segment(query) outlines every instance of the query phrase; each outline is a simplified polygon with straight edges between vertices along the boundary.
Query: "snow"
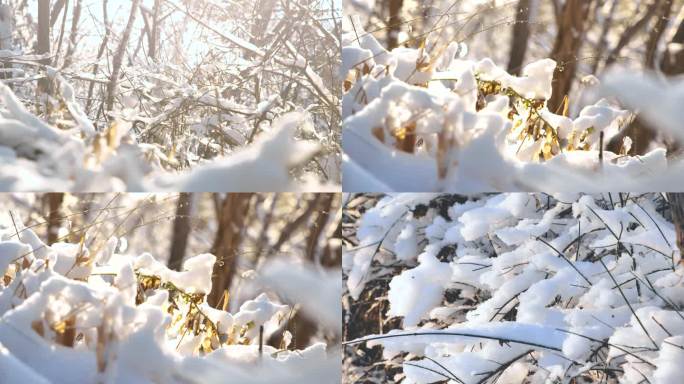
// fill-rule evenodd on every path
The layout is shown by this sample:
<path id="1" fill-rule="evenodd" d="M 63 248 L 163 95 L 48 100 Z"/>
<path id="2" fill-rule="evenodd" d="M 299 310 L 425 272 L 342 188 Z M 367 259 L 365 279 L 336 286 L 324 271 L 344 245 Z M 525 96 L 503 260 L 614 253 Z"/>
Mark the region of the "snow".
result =
<path id="1" fill-rule="evenodd" d="M 636 74 L 618 67 L 613 69 L 605 75 L 604 84 L 604 92 L 608 95 L 615 96 L 628 107 L 639 110 L 642 116 L 664 132 L 672 136 L 680 141 L 684 140 L 684 131 L 679 123 L 684 116 L 681 106 L 684 101 L 684 83 L 681 79 L 665 80 L 650 74 Z"/>
<path id="2" fill-rule="evenodd" d="M 657 366 L 657 368 L 654 373 L 654 379 L 653 383 L 658 384 L 662 384 L 675 382 L 681 379 L 681 374 L 680 369 L 683 362 L 684 364 L 684 336 L 679 336 L 667 337 L 663 342 L 661 350 L 655 362 Z"/>
<path id="3" fill-rule="evenodd" d="M 220 159 L 213 163 L 195 168 L 187 174 L 180 176 L 180 181 L 174 181 L 168 188 L 175 191 L 202 192 L 212 191 L 219 192 L 223 191 L 248 192 L 260 191 L 264 192 L 291 191 L 297 189 L 290 176 L 290 169 L 309 160 L 320 149 L 317 144 L 294 140 L 294 135 L 297 128 L 304 120 L 305 116 L 300 113 L 292 113 L 282 117 L 274 123 L 273 130 L 260 139 L 254 146 L 236 153 L 226 159 Z"/>
<path id="4" fill-rule="evenodd" d="M 342 102 L 344 189 L 349 191 L 404 192 L 563 191 L 585 192 L 671 190 L 684 166 L 677 154 L 668 153 L 664 145 L 655 144 L 643 155 L 627 154 L 632 147 L 632 138 L 622 139 L 623 147 L 614 153 L 606 149 L 606 145 L 629 125 L 637 112 L 667 139 L 684 140 L 681 129 L 682 80 L 663 79 L 650 74 L 635 74 L 633 69 L 616 68 L 605 75 L 586 80 L 593 93 L 607 97 L 582 104 L 571 100 L 570 105 L 579 112 L 562 115 L 550 111 L 546 104 L 552 93 L 552 78 L 558 63 L 550 59 L 533 60 L 524 67 L 520 76 L 511 75 L 492 59 L 456 58 L 452 48 L 440 49 L 429 46 L 414 48 L 399 47 L 387 52 L 373 34 L 365 31 L 357 15 L 343 32 L 342 75 L 348 80 Z M 407 144 L 404 138 L 409 132 L 412 136 Z"/>
<path id="5" fill-rule="evenodd" d="M 480 339 L 486 340 L 491 339 L 501 339 L 515 343 L 534 346 L 540 348 L 554 350 L 559 350 L 565 337 L 563 333 L 551 328 L 529 324 L 502 322 L 483 325 L 478 327 L 458 326 L 440 330 L 391 331 L 384 335 L 389 337 L 376 340 L 379 336 L 371 335 L 353 341 L 354 343 L 373 339 L 369 346 L 381 344 L 389 350 L 407 348 L 406 344 L 451 343 L 475 343 Z"/>
<path id="6" fill-rule="evenodd" d="M 504 70 L 500 68 L 490 59 L 484 59 L 474 64 L 474 72 L 480 76 L 483 80 L 498 81 L 505 87 L 510 87 L 526 98 L 533 99 L 546 99 L 550 98 L 552 85 L 553 73 L 557 63 L 551 59 L 543 59 L 526 65 L 523 69 L 520 77 L 510 75 Z"/>
<path id="7" fill-rule="evenodd" d="M 181 289 L 189 293 L 194 293 L 209 294 L 211 287 L 211 278 L 214 264 L 216 257 L 211 254 L 202 254 L 186 259 L 183 264 L 182 271 L 176 271 L 167 269 L 165 265 L 158 261 L 150 253 L 146 253 L 136 258 L 134 262 L 135 268 L 144 274 L 148 274 L 160 277 L 164 281 L 169 281 Z"/>
<path id="8" fill-rule="evenodd" d="M 0 190 L 53 190 L 104 191 L 123 190 L 142 191 L 147 190 L 204 191 L 291 191 L 306 189 L 323 191 L 336 188 L 334 184 L 323 184 L 310 176 L 305 183 L 292 177 L 292 170 L 304 165 L 320 152 L 321 147 L 317 143 L 296 138 L 300 127 L 311 121 L 305 112 L 295 112 L 283 115 L 274 121 L 270 131 L 257 136 L 255 143 L 224 157 L 182 173 L 168 171 L 162 163 L 169 161 L 168 157 L 154 146 L 135 144 L 131 141 L 130 124 L 120 122 L 113 125 L 106 139 L 94 131 L 93 125 L 73 98 L 73 90 L 62 77 L 57 76 L 67 105 L 86 140 L 68 135 L 69 131 L 61 131 L 44 122 L 29 112 L 6 85 L 0 85 L 0 97 L 8 111 L 0 112 L 0 155 L 9 159 L 0 165 Z"/>
<path id="9" fill-rule="evenodd" d="M 396 257 L 401 260 L 411 260 L 416 258 L 418 253 L 416 232 L 416 228 L 412 223 L 408 223 L 402 230 L 398 236 L 394 248 L 396 252 Z"/>
<path id="10" fill-rule="evenodd" d="M 49 384 L 49 381 L 43 377 L 39 375 L 9 353 L 9 351 L 0 344 L 0 382 L 8 384 Z"/>
<path id="11" fill-rule="evenodd" d="M 404 316 L 404 326 L 409 327 L 416 325 L 419 321 L 429 310 L 440 302 L 444 291 L 444 285 L 449 281 L 450 273 L 448 269 L 440 268 L 441 264 L 433 255 L 423 254 L 419 258 L 419 263 L 418 267 L 404 272 L 398 276 L 394 277 L 390 283 L 390 291 L 389 295 L 390 309 L 387 315 L 394 316 Z"/>
<path id="12" fill-rule="evenodd" d="M 144 17 L 135 20 L 128 42 L 121 39 L 131 3 L 110 2 L 106 12 L 96 6 L 85 7 L 76 25 L 76 9 L 55 8 L 55 14 L 64 15 L 64 34 L 52 54 L 35 54 L 36 8 L 28 5 L 1 5 L 0 54 L 4 61 L 0 89 L 0 191 L 110 192 L 115 191 L 303 191 L 320 192 L 340 189 L 339 80 L 336 65 L 340 60 L 338 35 L 342 3 L 328 2 L 296 6 L 296 21 L 276 3 L 256 41 L 252 35 L 251 4 L 236 4 L 227 12 L 200 13 L 196 7 L 187 8 L 172 2 L 157 4 L 165 15 L 153 25 L 159 42 L 154 53 L 150 48 L 154 5 L 145 0 L 140 5 Z M 112 102 L 108 99 L 113 58 L 120 45 L 125 53 Z M 282 29 L 290 31 L 295 23 L 299 33 L 284 39 L 276 38 Z M 315 50 L 301 49 L 315 39 Z M 217 3 L 211 7 L 225 8 Z"/>
<path id="13" fill-rule="evenodd" d="M 342 286 L 340 270 L 333 270 L 329 272 L 321 271 L 304 264 L 293 261 L 273 260 L 262 267 L 260 271 L 260 282 L 266 286 L 276 290 L 280 296 L 292 303 L 300 303 L 304 312 L 311 318 L 316 320 L 326 328 L 339 333 L 339 325 L 342 321 L 340 311 L 338 307 L 329 303 L 340 301 Z M 310 289 L 316 287 L 315 291 Z"/>
<path id="14" fill-rule="evenodd" d="M 20 260 L 22 257 L 31 253 L 31 247 L 21 242 L 17 241 L 5 241 L 0 243 L 0 251 L 3 255 L 3 258 L 0 258 L 0 274 L 5 274 L 8 266 L 13 262 Z"/>
<path id="15" fill-rule="evenodd" d="M 264 327 L 265 340 L 275 332 L 280 332 L 293 308 L 303 305 L 310 314 L 320 310 L 326 332 L 339 332 L 339 310 L 335 319 L 323 308 L 334 308 L 329 302 L 339 300 L 339 275 L 322 273 L 305 264 L 296 269 L 282 265 L 256 273 L 259 280 L 270 282 L 273 292 L 256 294 L 233 313 L 208 306 L 205 298 L 211 289 L 214 255 L 202 254 L 186 259 L 179 271 L 171 270 L 149 253 L 137 255 L 125 254 L 125 241 L 116 237 L 109 238 L 98 252 L 87 247 L 91 242 L 44 244 L 31 229 L 18 222 L 16 227 L 0 223 L 0 350 L 0 382 L 9 384 L 86 383 L 221 383 L 227 376 L 242 383 L 339 383 L 339 348 L 315 341 L 303 350 L 278 350 L 266 344 L 259 353 L 259 328 Z M 305 286 L 287 287 L 277 274 L 288 267 L 288 279 L 301 279 Z M 292 306 L 278 302 L 281 288 Z M 325 288 L 310 295 L 311 285 Z M 266 285 L 260 284 L 255 289 L 264 289 Z"/>
<path id="16" fill-rule="evenodd" d="M 665 194 L 578 194 L 508 193 L 462 196 L 465 201 L 438 194 L 397 194 L 378 198 L 353 225 L 359 245 L 345 248 L 344 270 L 349 301 L 368 300 L 366 285 L 371 283 L 376 296 L 369 299 L 377 306 L 386 300 L 390 308 L 381 314 L 384 324 L 395 324 L 380 334 L 370 334 L 348 341 L 349 348 L 363 343 L 368 347 L 382 345 L 385 367 L 399 366 L 410 383 L 431 383 L 448 379 L 474 384 L 511 358 L 516 360 L 505 374 L 515 384 L 536 377 L 537 382 L 568 379 L 590 372 L 596 364 L 615 370 L 615 383 L 675 382 L 676 367 L 684 363 L 682 352 L 684 325 L 680 312 L 684 271 Z M 413 234 L 412 244 L 417 244 L 418 260 L 404 258 L 399 251 L 411 228 L 426 228 Z M 369 261 L 365 245 L 380 239 L 384 239 Z M 377 291 L 377 281 L 390 279 L 386 297 Z M 423 203 L 428 211 L 414 217 Z M 439 201 L 450 201 L 444 208 Z"/>

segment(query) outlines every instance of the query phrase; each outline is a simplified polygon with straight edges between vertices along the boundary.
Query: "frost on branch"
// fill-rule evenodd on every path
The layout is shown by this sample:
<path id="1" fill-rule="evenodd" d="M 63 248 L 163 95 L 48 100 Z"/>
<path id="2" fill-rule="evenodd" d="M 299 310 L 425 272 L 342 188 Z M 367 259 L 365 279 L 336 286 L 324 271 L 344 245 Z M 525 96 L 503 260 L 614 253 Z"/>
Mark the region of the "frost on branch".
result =
<path id="1" fill-rule="evenodd" d="M 346 330 L 349 335 L 345 364 L 347 378 L 380 377 L 382 381 L 410 383 L 562 383 L 566 382 L 605 383 L 677 383 L 677 367 L 684 365 L 684 318 L 681 311 L 684 301 L 684 273 L 675 230 L 673 201 L 670 194 L 559 194 L 555 195 L 511 193 L 479 196 L 404 194 L 379 198 L 369 195 L 351 195 L 345 214 L 352 220 L 347 234 L 352 244 L 344 248 Z M 377 362 L 389 372 L 383 379 L 372 365 Z M 417 234 L 408 241 L 407 228 Z M 407 249 L 415 250 L 413 257 L 406 257 Z M 381 357 L 374 346 L 382 346 Z"/>
<path id="2" fill-rule="evenodd" d="M 607 97 L 582 108 L 574 118 L 568 117 L 567 102 L 562 110 L 550 110 L 547 103 L 552 93 L 552 81 L 558 66 L 555 60 L 545 59 L 531 62 L 522 69 L 520 76 L 511 75 L 490 59 L 464 59 L 459 53 L 461 43 L 452 42 L 447 48 L 429 40 L 418 48 L 401 47 L 388 51 L 355 18 L 347 24 L 343 39 L 341 76 L 345 77 L 343 103 L 343 134 L 345 189 L 355 191 L 445 191 L 540 190 L 557 191 L 652 190 L 655 184 L 671 188 L 675 177 L 684 167 L 676 153 L 668 154 L 664 147 L 654 147 L 642 156 L 632 155 L 632 140 L 626 136 L 614 153 L 605 148 L 631 122 L 635 114 L 622 108 L 617 101 L 634 111 L 644 111 L 642 116 L 663 134 L 680 141 L 683 135 L 679 126 L 681 112 L 675 107 L 681 98 L 681 82 L 654 82 L 650 77 L 608 76 L 606 84 L 589 84 Z"/>

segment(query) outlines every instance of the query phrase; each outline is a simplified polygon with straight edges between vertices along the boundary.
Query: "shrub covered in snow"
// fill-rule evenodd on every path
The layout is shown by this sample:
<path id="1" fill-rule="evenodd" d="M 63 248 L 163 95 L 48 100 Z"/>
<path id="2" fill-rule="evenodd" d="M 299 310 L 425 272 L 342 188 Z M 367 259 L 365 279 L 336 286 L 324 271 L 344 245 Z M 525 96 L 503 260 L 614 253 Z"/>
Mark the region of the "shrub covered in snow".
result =
<path id="1" fill-rule="evenodd" d="M 16 1 L 2 2 L 0 27 L 0 191 L 274 191 L 324 191 L 340 183 L 339 85 L 335 69 L 339 59 L 339 5 L 329 0 L 314 1 L 303 4 L 264 0 L 227 3 L 213 0 L 179 1 L 136 1 L 60 2 Z"/>
<path id="2" fill-rule="evenodd" d="M 684 362 L 684 318 L 683 313 L 684 273 L 675 229 L 682 221 L 663 194 L 550 195 L 514 193 L 470 197 L 426 194 L 404 194 L 377 199 L 367 196 L 350 196 L 345 215 L 352 224 L 343 256 L 346 290 L 345 327 L 350 337 L 345 366 L 349 380 L 372 379 L 409 383 L 644 383 L 670 383 L 682 381 L 677 370 Z M 390 374 L 387 378 L 367 367 L 376 360 L 382 359 Z M 382 345 L 382 357 L 368 348 Z M 358 326 L 368 317 L 373 318 L 365 328 Z"/>
<path id="3" fill-rule="evenodd" d="M 351 18 L 343 34 L 342 64 L 339 75 L 345 79 L 343 107 L 344 188 L 350 191 L 413 191 L 493 191 L 531 190 L 560 191 L 650 190 L 682 184 L 672 178 L 684 169 L 684 163 L 663 146 L 655 146 L 642 156 L 632 153 L 632 138 L 616 136 L 635 118 L 633 113 L 623 109 L 618 100 L 634 111 L 645 110 L 641 116 L 670 140 L 682 141 L 680 104 L 683 84 L 627 74 L 628 70 L 610 71 L 603 84 L 591 75 L 582 85 L 606 97 L 582 108 L 574 118 L 569 117 L 568 102 L 558 111 L 549 109 L 547 102 L 551 96 L 554 73 L 562 64 L 550 59 L 535 60 L 524 67 L 520 76 L 511 75 L 488 58 L 466 59 L 463 42 L 457 39 L 447 45 L 439 39 L 429 39 L 418 48 L 397 47 L 388 52 L 371 33 L 364 30 L 359 18 Z M 620 141 L 615 152 L 605 149 L 613 137 Z"/>
<path id="4" fill-rule="evenodd" d="M 89 242 L 44 244 L 31 228 L 19 226 L 11 229 L 0 228 L 0 379 L 3 384 L 36 383 L 223 383 L 227 381 L 243 383 L 339 383 L 339 348 L 317 342 L 303 350 L 293 350 L 289 345 L 292 335 L 284 335 L 279 349 L 266 343 L 271 335 L 283 332 L 283 325 L 293 313 L 293 308 L 278 302 L 265 293 L 243 303 L 235 314 L 209 306 L 205 297 L 210 292 L 215 255 L 203 254 L 187 259 L 179 271 L 171 270 L 148 253 L 132 256 L 115 252 L 119 239 L 114 237 L 102 247 L 88 247 Z M 261 287 L 270 287 L 281 296 L 301 305 L 311 319 L 319 319 L 322 327 L 333 334 L 339 334 L 339 310 L 336 316 L 325 310 L 326 304 L 339 298 L 339 275 L 327 275 L 293 262 L 288 263 L 286 274 L 282 262 L 271 262 L 256 277 Z M 321 289 L 314 295 L 307 295 L 300 285 L 286 283 L 300 279 Z"/>
<path id="5" fill-rule="evenodd" d="M 303 112 L 286 113 L 275 120 L 270 132 L 257 136 L 253 144 L 216 158 L 209 162 L 198 158 L 188 163 L 193 165 L 192 169 L 183 166 L 160 145 L 152 143 L 140 143 L 140 136 L 130 123 L 115 122 L 103 132 L 97 133 L 79 105 L 62 94 L 66 107 L 61 113 L 68 114 L 61 128 L 50 125 L 31 113 L 6 85 L 0 83 L 0 102 L 5 107 L 0 112 L 0 189 L 7 191 L 90 191 L 161 191 L 291 191 L 306 188 L 313 190 L 325 190 L 333 187 L 321 184 L 318 177 L 312 173 L 297 182 L 293 172 L 312 159 L 321 149 L 314 141 L 303 139 L 301 133 L 310 124 L 310 116 Z M 57 77 L 64 85 L 66 80 Z M 182 156 L 193 156 L 189 153 Z"/>

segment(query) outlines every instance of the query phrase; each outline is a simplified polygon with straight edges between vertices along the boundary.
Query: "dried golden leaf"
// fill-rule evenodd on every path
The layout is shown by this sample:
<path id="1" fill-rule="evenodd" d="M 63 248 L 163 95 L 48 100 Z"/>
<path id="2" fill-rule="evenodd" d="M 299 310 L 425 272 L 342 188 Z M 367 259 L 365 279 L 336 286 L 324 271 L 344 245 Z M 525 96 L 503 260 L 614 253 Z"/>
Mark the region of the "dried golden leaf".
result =
<path id="1" fill-rule="evenodd" d="M 369 74 L 371 72 L 371 68 L 365 61 L 362 69 L 362 73 L 365 75 Z"/>
<path id="2" fill-rule="evenodd" d="M 416 129 L 416 122 L 412 122 L 394 132 L 394 135 L 397 140 L 397 149 L 401 150 L 408 153 L 413 153 L 415 149 L 416 137 L 415 131 Z"/>
<path id="3" fill-rule="evenodd" d="M 426 59 L 420 58 L 416 63 L 416 70 L 420 72 L 429 72 L 431 69 L 431 64 L 429 60 L 430 59 Z"/>
<path id="4" fill-rule="evenodd" d="M 105 349 L 106 336 L 105 335 L 104 324 L 101 324 L 97 329 L 96 357 L 98 369 L 100 373 L 104 372 L 106 368 Z"/>
<path id="5" fill-rule="evenodd" d="M 207 352 L 211 352 L 213 350 L 211 345 L 211 341 L 210 337 L 204 337 L 204 338 L 201 344 L 203 351 Z"/>
<path id="6" fill-rule="evenodd" d="M 551 143 L 547 141 L 548 142 L 545 142 L 542 148 L 542 153 L 544 160 L 548 160 L 553 157 L 552 151 L 552 147 Z"/>
<path id="7" fill-rule="evenodd" d="M 110 149 L 115 149 L 118 145 L 117 141 L 119 126 L 120 123 L 116 120 L 109 128 L 106 133 L 107 144 Z"/>
<path id="8" fill-rule="evenodd" d="M 93 153 L 95 158 L 99 163 L 102 159 L 103 153 L 102 141 L 102 137 L 100 133 L 97 133 L 94 138 L 93 141 Z"/>
<path id="9" fill-rule="evenodd" d="M 60 321 L 51 325 L 51 329 L 55 332 L 59 334 L 60 334 L 64 333 L 67 327 L 66 321 Z"/>
<path id="10" fill-rule="evenodd" d="M 55 330 L 58 334 L 56 338 L 56 342 L 65 346 L 69 347 L 73 347 L 75 343 L 76 337 L 76 329 L 75 327 L 76 319 L 73 315 L 65 320 L 64 320 L 59 323 L 61 330 L 61 332 L 57 332 L 57 330 Z"/>
<path id="11" fill-rule="evenodd" d="M 173 143 L 173 144 L 169 150 L 168 154 L 167 152 L 167 157 L 169 162 L 175 162 L 176 148 L 176 143 Z"/>
<path id="12" fill-rule="evenodd" d="M 223 311 L 227 311 L 227 310 L 229 303 L 230 295 L 228 289 L 225 289 L 224 292 L 223 296 L 222 309 Z"/>

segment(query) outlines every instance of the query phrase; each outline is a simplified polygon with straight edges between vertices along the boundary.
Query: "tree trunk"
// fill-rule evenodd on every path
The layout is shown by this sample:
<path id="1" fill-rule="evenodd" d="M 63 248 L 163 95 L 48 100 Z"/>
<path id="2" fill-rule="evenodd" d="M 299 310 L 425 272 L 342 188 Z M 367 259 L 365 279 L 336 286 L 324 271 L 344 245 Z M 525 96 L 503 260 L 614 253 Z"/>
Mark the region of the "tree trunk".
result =
<path id="1" fill-rule="evenodd" d="M 115 95 L 117 91 L 118 83 L 118 79 L 120 75 L 121 67 L 123 59 L 137 13 L 140 0 L 133 0 L 129 17 L 127 24 L 117 50 L 113 58 L 112 71 L 109 84 L 108 85 L 106 101 L 106 111 L 112 111 L 114 102 Z"/>
<path id="2" fill-rule="evenodd" d="M 48 209 L 47 214 L 48 218 L 47 223 L 47 244 L 50 245 L 60 240 L 58 235 L 62 220 L 61 207 L 64 197 L 64 193 L 47 193 L 44 198 L 46 199 Z"/>
<path id="3" fill-rule="evenodd" d="M 216 262 L 213 269 L 212 278 L 212 289 L 207 299 L 208 303 L 213 307 L 218 307 L 221 301 L 225 290 L 229 290 L 234 276 L 237 259 L 237 252 L 242 239 L 242 235 L 253 194 L 247 193 L 229 193 L 223 200 L 218 215 L 219 225 L 211 252 L 216 256 Z"/>
<path id="4" fill-rule="evenodd" d="M 49 55 L 50 51 L 50 0 L 38 0 L 38 28 L 36 52 L 39 56 L 43 54 Z M 46 77 L 38 81 L 39 92 L 43 93 L 49 91 L 49 81 Z M 48 65 L 50 64 L 50 58 L 45 58 L 40 61 L 41 64 Z"/>
<path id="5" fill-rule="evenodd" d="M 656 129 L 652 127 L 646 122 L 638 116 L 637 116 L 632 123 L 612 139 L 607 148 L 614 152 L 618 151 L 624 137 L 630 137 L 633 142 L 631 154 L 640 155 L 645 154 L 651 143 L 656 137 Z M 668 46 L 661 59 L 660 66 L 662 73 L 668 76 L 676 76 L 684 73 L 684 51 L 680 50 L 678 52 L 670 50 Z M 677 31 L 671 42 L 672 43 L 684 43 L 684 21 L 683 19 Z M 680 151 L 682 143 L 667 143 L 668 157 Z M 655 59 L 656 53 L 647 49 L 647 60 Z M 663 35 L 661 31 L 658 35 Z M 656 41 L 655 46 L 658 46 Z M 653 43 L 648 43 L 649 46 Z M 659 28 L 665 28 L 661 26 Z"/>
<path id="6" fill-rule="evenodd" d="M 525 54 L 528 46 L 528 42 L 530 34 L 530 26 L 529 22 L 530 14 L 531 0 L 520 0 L 516 12 L 516 21 L 514 25 L 513 30 L 510 55 L 508 67 L 508 72 L 511 74 L 519 75 L 524 62 Z"/>
<path id="7" fill-rule="evenodd" d="M 317 205 L 317 216 L 310 228 L 309 234 L 307 240 L 306 257 L 312 262 L 320 261 L 321 252 L 320 243 L 321 234 L 325 233 L 332 211 L 333 203 L 335 198 L 334 194 L 325 193 L 327 194 L 322 194 L 322 197 Z"/>
<path id="8" fill-rule="evenodd" d="M 268 236 L 270 227 L 273 221 L 276 216 L 276 211 L 278 207 L 278 202 L 281 196 L 280 194 L 274 194 L 268 212 L 262 221 L 262 226 L 260 230 L 260 234 L 255 244 L 255 265 L 258 265 L 258 262 L 261 257 L 264 250 L 265 249 L 270 251 L 271 246 L 269 243 L 269 236 Z"/>
<path id="9" fill-rule="evenodd" d="M 152 33 L 149 40 L 149 55 L 153 61 L 157 60 L 160 35 L 159 30 L 160 32 L 160 16 L 161 0 L 155 0 L 153 12 L 152 29 Z"/>
<path id="10" fill-rule="evenodd" d="M 96 77 L 99 67 L 97 63 L 103 55 L 106 49 L 111 31 L 111 26 L 108 17 L 108 0 L 103 0 L 102 5 L 103 19 L 105 30 L 103 38 L 98 50 L 96 63 L 93 65 L 92 76 Z M 85 110 L 87 114 L 90 112 L 93 96 L 95 82 L 90 82 L 86 104 Z"/>
<path id="11" fill-rule="evenodd" d="M 670 75 L 678 75 L 684 73 L 684 49 L 674 50 L 672 45 L 668 45 L 662 59 L 661 66 L 663 73 Z M 683 18 L 670 44 L 680 44 L 684 45 L 684 20 Z"/>
<path id="12" fill-rule="evenodd" d="M 6 4 L 0 4 L 0 50 L 12 50 L 12 39 L 14 24 L 14 13 L 12 7 Z M 6 79 L 12 76 L 11 72 L 7 72 L 3 71 L 0 75 L 0 79 Z M 13 65 L 12 64 L 6 63 L 0 68 L 9 70 Z"/>
<path id="13" fill-rule="evenodd" d="M 657 12 L 657 20 L 649 35 L 646 47 L 645 64 L 646 68 L 654 68 L 658 45 L 667 26 L 670 15 L 672 11 L 673 0 L 666 0 L 658 5 L 660 6 Z"/>
<path id="14" fill-rule="evenodd" d="M 64 38 L 66 27 L 66 22 L 68 11 L 69 4 L 69 0 L 60 1 L 60 9 L 63 8 L 62 21 L 61 26 L 59 30 L 59 37 L 57 41 L 57 46 L 55 50 L 51 64 L 54 67 L 56 67 L 60 56 Z M 55 17 L 59 15 L 59 11 L 55 16 L 55 11 L 53 8 L 53 16 Z M 54 21 L 51 21 L 51 28 L 54 24 Z"/>
<path id="15" fill-rule="evenodd" d="M 401 31 L 402 26 L 401 25 L 401 13 L 403 5 L 403 0 L 387 0 L 388 4 L 387 8 L 389 11 L 389 18 L 387 32 L 387 48 L 391 50 L 397 47 L 399 42 L 398 43 L 399 34 Z"/>
<path id="16" fill-rule="evenodd" d="M 648 8 L 643 16 L 623 32 L 615 48 L 611 52 L 606 62 L 606 66 L 613 64 L 619 57 L 620 51 L 630 43 L 635 36 L 645 28 L 656 14 L 662 3 L 662 0 L 654 0 L 652 4 Z"/>
<path id="17" fill-rule="evenodd" d="M 50 53 L 50 0 L 38 0 L 38 23 L 37 46 L 37 53 L 39 54 Z"/>
<path id="18" fill-rule="evenodd" d="M 561 12 L 558 28 L 558 32 L 551 56 L 558 64 L 554 72 L 553 81 L 553 91 L 552 96 L 548 103 L 549 110 L 554 111 L 559 110 L 565 96 L 569 94 L 575 77 L 578 57 L 577 56 L 583 40 L 585 29 L 585 22 L 588 16 L 591 6 L 592 0 L 566 0 Z"/>
<path id="19" fill-rule="evenodd" d="M 680 252 L 680 260 L 684 252 L 684 193 L 667 193 L 667 198 L 671 208 L 673 222 L 675 229 L 676 236 L 677 246 Z"/>
<path id="20" fill-rule="evenodd" d="M 328 268 L 340 268 L 342 259 L 342 250 L 341 246 L 342 240 L 342 215 L 341 196 L 337 196 L 337 201 L 331 213 L 334 217 L 330 224 L 330 231 L 327 233 L 328 239 L 339 239 L 335 241 L 327 241 L 322 252 L 321 261 L 322 265 Z"/>
<path id="21" fill-rule="evenodd" d="M 82 9 L 82 4 L 81 0 L 75 0 L 73 10 L 71 25 L 71 29 L 69 38 L 69 42 L 67 50 L 64 61 L 63 67 L 67 67 L 72 64 L 72 59 L 75 48 L 76 47 L 78 30 L 78 25 L 80 20 Z"/>
<path id="22" fill-rule="evenodd" d="M 306 237 L 306 256 L 309 261 L 326 269 L 339 270 L 341 263 L 341 248 L 334 239 L 341 241 L 341 204 L 339 195 L 331 193 L 321 193 L 316 195 L 309 202 L 309 206 L 305 208 L 305 213 L 298 217 L 309 217 L 307 213 L 311 207 L 315 207 L 316 217 L 308 220 L 308 233 Z M 293 342 L 291 347 L 301 349 L 309 345 L 317 330 L 317 323 L 300 311 L 289 322 L 287 329 L 293 334 Z"/>
<path id="23" fill-rule="evenodd" d="M 184 259 L 190 232 L 190 215 L 192 208 L 192 193 L 180 193 L 178 199 L 175 219 L 174 219 L 172 239 L 170 252 L 170 256 L 168 262 L 168 267 L 175 270 L 180 270 L 182 263 Z"/>
<path id="24" fill-rule="evenodd" d="M 281 232 L 281 233 L 273 247 L 274 252 L 280 251 L 281 247 L 304 225 L 308 222 L 315 212 L 319 202 L 322 198 L 323 194 L 306 194 L 301 196 L 303 200 L 305 196 L 309 196 L 313 195 L 313 197 L 307 201 L 301 214 L 293 220 L 289 222 Z"/>
<path id="25" fill-rule="evenodd" d="M 607 39 L 613 23 L 614 17 L 617 7 L 619 0 L 612 0 L 611 6 L 607 16 L 602 26 L 602 30 L 596 49 L 593 60 L 592 69 L 592 73 L 596 74 L 607 46 Z"/>
<path id="26" fill-rule="evenodd" d="M 13 10 L 11 6 L 6 4 L 0 4 L 0 49 L 7 50 L 11 49 L 12 45 L 12 36 L 14 23 L 13 16 Z"/>

